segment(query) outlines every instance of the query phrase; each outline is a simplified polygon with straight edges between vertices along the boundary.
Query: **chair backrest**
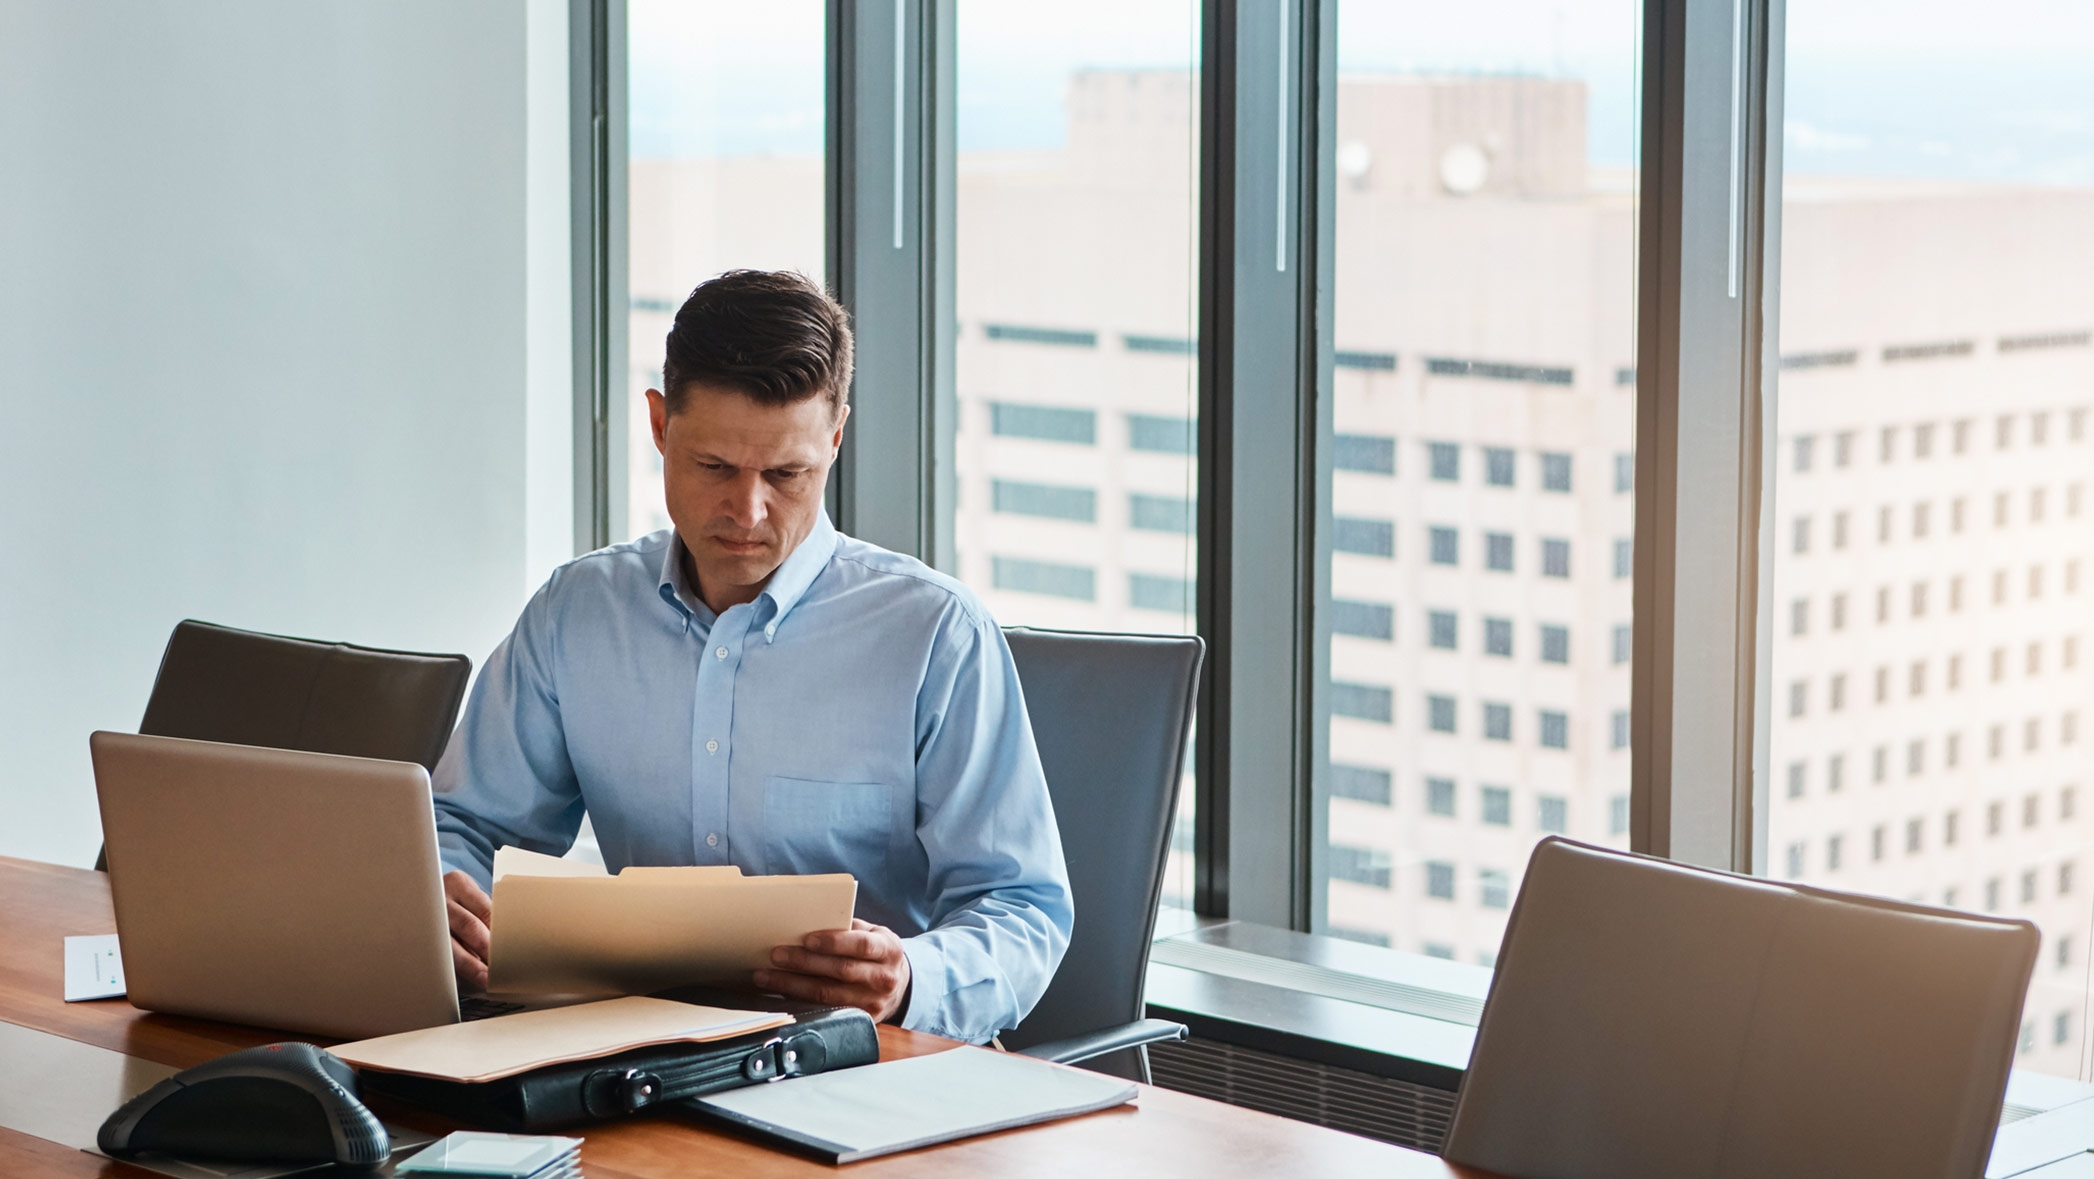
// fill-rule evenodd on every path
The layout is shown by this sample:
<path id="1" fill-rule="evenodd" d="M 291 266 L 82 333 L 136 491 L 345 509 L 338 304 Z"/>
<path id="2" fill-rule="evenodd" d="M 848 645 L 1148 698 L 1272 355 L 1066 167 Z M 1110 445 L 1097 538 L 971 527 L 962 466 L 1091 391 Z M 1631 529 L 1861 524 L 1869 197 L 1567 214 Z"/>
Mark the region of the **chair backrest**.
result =
<path id="1" fill-rule="evenodd" d="M 1449 1160 L 1509 1176 L 1710 1177 L 1885 1175 L 1977 1179 L 1990 1152 L 2039 937 L 2031 925 L 1705 870 L 1551 838 L 1536 847 L 1509 924 L 1444 1153 Z"/>
<path id="2" fill-rule="evenodd" d="M 1007 632 L 1050 791 L 1070 877 L 1076 916 L 1073 938 L 1052 984 L 1019 1028 L 1000 1038 L 1014 1049 L 1103 1029 L 1143 1018 L 1144 978 L 1204 651 L 1200 638 L 1077 633 L 1011 628 Z M 1086 1067 L 1145 1080 L 1138 1049 L 1087 1060 Z"/>
<path id="3" fill-rule="evenodd" d="M 143 734 L 419 763 L 432 772 L 449 739 L 472 668 L 466 656 L 412 653 L 263 634 L 190 620 L 178 623 L 169 639 L 139 731 Z"/>

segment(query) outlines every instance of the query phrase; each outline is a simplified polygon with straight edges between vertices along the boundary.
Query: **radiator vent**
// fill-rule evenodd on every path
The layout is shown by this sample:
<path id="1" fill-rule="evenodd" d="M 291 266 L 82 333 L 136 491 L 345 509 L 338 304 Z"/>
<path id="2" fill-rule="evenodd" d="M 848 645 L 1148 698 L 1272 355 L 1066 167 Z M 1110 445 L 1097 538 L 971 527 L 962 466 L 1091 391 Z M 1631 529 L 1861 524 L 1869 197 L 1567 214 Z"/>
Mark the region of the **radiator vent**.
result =
<path id="1" fill-rule="evenodd" d="M 1433 1153 L 1441 1148 L 1452 1116 L 1455 1095 L 1448 1091 L 1195 1037 L 1185 1042 L 1155 1044 L 1147 1047 L 1154 1084 L 1239 1106 L 1304 1121 Z"/>

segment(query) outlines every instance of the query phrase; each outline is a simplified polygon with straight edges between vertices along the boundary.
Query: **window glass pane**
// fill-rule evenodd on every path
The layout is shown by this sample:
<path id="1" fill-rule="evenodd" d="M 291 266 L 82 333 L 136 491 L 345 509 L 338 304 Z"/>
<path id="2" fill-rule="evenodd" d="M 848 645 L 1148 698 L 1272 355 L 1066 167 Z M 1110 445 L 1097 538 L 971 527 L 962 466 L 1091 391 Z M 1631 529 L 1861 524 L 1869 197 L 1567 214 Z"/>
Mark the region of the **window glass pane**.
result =
<path id="1" fill-rule="evenodd" d="M 2094 10 L 2068 0 L 2005 0 L 1974 21 L 1971 8 L 1942 1 L 1812 0 L 1788 5 L 1777 454 L 1770 513 L 1786 538 L 1772 569 L 1776 603 L 1812 603 L 1772 640 L 1774 683 L 1802 685 L 1805 708 L 1767 715 L 1772 765 L 1804 767 L 1769 788 L 1769 872 L 1812 883 L 2032 920 L 2046 942 L 2027 996 L 2016 1067 L 2076 1077 L 2084 1067 L 2089 899 L 2072 878 L 2089 837 L 2067 791 L 2086 780 L 2085 716 L 2094 715 L 2094 677 L 2078 659 L 2094 620 L 2087 570 L 2094 569 L 2094 529 L 2073 505 L 2094 476 L 2094 442 L 2084 424 L 2094 400 L 2094 104 L 2086 67 L 2094 57 Z M 1832 520 L 1825 547 L 1809 545 L 1811 519 Z"/>
<path id="2" fill-rule="evenodd" d="M 626 474 L 622 531 L 614 542 L 669 527 L 662 491 L 660 456 L 653 444 L 643 392 L 659 384 L 663 341 L 683 300 L 697 284 L 729 268 L 786 269 L 824 280 L 824 5 L 814 0 L 754 5 L 717 0 L 628 0 L 628 352 L 622 445 Z"/>
<path id="3" fill-rule="evenodd" d="M 979 592 L 1001 623 L 1084 630 L 1190 634 L 1194 629 L 1196 482 L 1197 61 L 1199 4 L 1183 0 L 1129 6 L 1105 0 L 1077 0 L 1047 8 L 1001 0 L 971 0 L 957 7 L 955 296 L 956 504 L 952 504 L 957 576 Z M 1166 903 L 1190 905 L 1192 780 L 1187 773 L 1165 886 Z M 1393 619 L 1370 609 L 1345 618 L 1362 641 L 1385 642 Z M 1385 692 L 1353 701 L 1359 711 L 1388 715 Z M 1391 550 L 1394 538 L 1368 534 L 1359 543 Z"/>
<path id="4" fill-rule="evenodd" d="M 1383 819 L 1357 799 L 1333 796 L 1328 828 L 1357 847 L 1385 849 L 1398 869 L 1389 891 L 1333 878 L 1326 897 L 1330 925 L 1386 937 L 1395 949 L 1492 962 L 1532 843 L 1549 832 L 1626 847 L 1630 752 L 1613 744 L 1612 715 L 1628 711 L 1632 579 L 1613 577 L 1613 541 L 1633 535 L 1635 180 L 1640 9 L 1638 0 L 1338 0 L 1335 348 L 1342 354 L 1391 356 L 1386 367 L 1338 365 L 1333 376 L 1334 451 L 1326 494 L 1335 520 L 1330 575 L 1335 599 L 1388 604 L 1400 621 L 1393 644 L 1334 629 L 1329 660 L 1334 682 L 1384 686 L 1398 723 L 1381 725 L 1333 708 L 1328 743 L 1335 764 L 1389 769 L 1398 788 L 1423 783 L 1425 806 L 1402 801 Z M 1400 439 L 1402 460 L 1370 473 L 1348 459 L 1346 437 Z M 1359 544 L 1355 521 L 1391 521 L 1389 545 Z"/>

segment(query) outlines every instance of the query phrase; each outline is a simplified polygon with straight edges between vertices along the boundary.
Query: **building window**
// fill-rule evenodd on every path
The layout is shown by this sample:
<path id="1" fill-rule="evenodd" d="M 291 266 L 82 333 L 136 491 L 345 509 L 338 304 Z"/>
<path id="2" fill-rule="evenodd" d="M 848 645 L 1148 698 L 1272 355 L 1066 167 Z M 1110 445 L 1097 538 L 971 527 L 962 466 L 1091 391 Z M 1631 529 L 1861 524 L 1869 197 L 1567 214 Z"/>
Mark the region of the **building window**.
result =
<path id="1" fill-rule="evenodd" d="M 1452 696 L 1430 695 L 1427 697 L 1428 713 L 1428 729 L 1433 732 L 1456 733 L 1456 701 Z"/>
<path id="2" fill-rule="evenodd" d="M 1088 601 L 1096 601 L 1095 570 L 1088 567 L 1010 557 L 992 556 L 992 585 L 997 589 Z"/>
<path id="3" fill-rule="evenodd" d="M 1513 653 L 1513 622 L 1509 619 L 1488 617 L 1484 620 L 1485 642 L 1485 653 L 1490 656 L 1511 657 Z"/>
<path id="4" fill-rule="evenodd" d="M 1827 777 L 1826 789 L 1828 793 L 1838 793 L 1843 785 L 1844 758 L 1842 754 L 1832 754 L 1827 759 L 1826 771 Z"/>
<path id="5" fill-rule="evenodd" d="M 1456 814 L 1456 785 L 1453 779 L 1441 777 L 1427 777 L 1425 781 L 1426 789 L 1427 813 L 1434 815 L 1452 817 Z"/>
<path id="6" fill-rule="evenodd" d="M 1846 678 L 1845 673 L 1836 673 L 1828 679 L 1828 710 L 1834 712 L 1842 711 L 1844 707 Z"/>
<path id="7" fill-rule="evenodd" d="M 1944 847 L 1953 847 L 1956 843 L 1958 838 L 1960 813 L 1953 809 L 1945 813 L 1942 839 Z"/>
<path id="8" fill-rule="evenodd" d="M 2039 885 L 2038 873 L 2034 869 L 2024 870 L 2021 877 L 2020 898 L 2022 904 L 2032 904 L 2037 900 Z"/>
<path id="9" fill-rule="evenodd" d="M 1905 850 L 1908 855 L 1920 852 L 1922 847 L 1923 833 L 1923 821 L 1916 818 L 1907 820 L 1906 829 Z"/>
<path id="10" fill-rule="evenodd" d="M 1496 532 L 1485 532 L 1486 554 L 1485 567 L 1491 571 L 1514 572 L 1514 558 L 1513 554 L 1514 540 L 1512 534 Z"/>
<path id="11" fill-rule="evenodd" d="M 1617 538 L 1613 544 L 1613 576 L 1617 579 L 1626 579 L 1633 576 L 1633 540 L 1628 538 Z"/>
<path id="12" fill-rule="evenodd" d="M 991 402 L 991 428 L 994 435 L 1089 445 L 1096 445 L 1096 412 L 1091 410 L 1002 402 Z"/>
<path id="13" fill-rule="evenodd" d="M 1885 546 L 1891 542 L 1893 530 L 1893 511 L 1890 506 L 1886 505 L 1879 509 L 1878 543 Z"/>
<path id="14" fill-rule="evenodd" d="M 1334 551 L 1384 558 L 1393 558 L 1395 554 L 1394 524 L 1390 521 L 1339 516 L 1333 519 L 1332 540 Z"/>
<path id="15" fill-rule="evenodd" d="M 1421 952 L 1424 956 L 1438 959 L 1451 960 L 1455 959 L 1456 954 L 1453 946 L 1444 943 L 1428 941 L 1421 944 Z M 1450 891 L 1447 899 L 1453 899 Z"/>
<path id="16" fill-rule="evenodd" d="M 2001 834 L 2004 828 L 2004 802 L 1995 801 L 1989 804 L 1987 810 L 1987 836 L 1997 836 Z"/>
<path id="17" fill-rule="evenodd" d="M 1554 452 L 1542 452 L 1540 456 L 1542 483 L 1542 490 L 1549 492 L 1568 493 L 1572 491 L 1572 456 L 1566 453 Z"/>
<path id="18" fill-rule="evenodd" d="M 1460 444 L 1443 442 L 1432 442 L 1427 444 L 1428 449 L 1430 478 L 1437 481 L 1459 481 Z"/>
<path id="19" fill-rule="evenodd" d="M 1393 607 L 1385 604 L 1334 599 L 1331 604 L 1331 621 L 1333 633 L 1382 641 L 1392 641 L 1394 633 Z"/>
<path id="20" fill-rule="evenodd" d="M 1886 841 L 1886 829 L 1884 825 L 1878 824 L 1871 829 L 1871 860 L 1880 861 L 1884 858 Z"/>
<path id="21" fill-rule="evenodd" d="M 1486 466 L 1485 472 L 1486 483 L 1493 486 L 1510 487 L 1515 485 L 1516 456 L 1514 451 L 1508 448 L 1486 447 L 1484 451 Z"/>
<path id="22" fill-rule="evenodd" d="M 1790 879 L 1798 879 L 1803 875 L 1806 846 L 1803 842 L 1796 842 L 1788 845 L 1786 849 L 1786 876 Z"/>
<path id="23" fill-rule="evenodd" d="M 2059 1011 L 2054 1016 L 2053 1041 L 2054 1046 L 2063 1046 L 2070 1042 L 2071 1036 L 2071 1011 Z"/>
<path id="24" fill-rule="evenodd" d="M 1617 494 L 1627 494 L 1632 492 L 1634 483 L 1634 456 L 1630 453 L 1617 453 L 1614 457 L 1614 468 L 1615 472 L 1614 489 Z"/>
<path id="25" fill-rule="evenodd" d="M 1894 426 L 1887 426 L 1882 428 L 1880 432 L 1879 459 L 1880 463 L 1887 465 L 1893 462 L 1895 457 L 1895 443 L 1898 429 Z"/>
<path id="26" fill-rule="evenodd" d="M 1613 627 L 1612 638 L 1612 656 L 1614 664 L 1625 664 L 1631 661 L 1632 653 L 1632 630 L 1628 624 L 1618 624 Z"/>
<path id="27" fill-rule="evenodd" d="M 1389 853 L 1384 850 L 1361 848 L 1334 842 L 1330 845 L 1330 875 L 1333 880 L 1352 882 L 1374 888 L 1387 889 L 1391 887 L 1390 875 L 1391 871 Z"/>
<path id="28" fill-rule="evenodd" d="M 1807 772 L 1807 763 L 1799 760 L 1788 764 L 1786 774 L 1787 798 L 1796 799 L 1804 797 Z"/>
<path id="29" fill-rule="evenodd" d="M 1922 775 L 1924 771 L 1924 757 L 1925 745 L 1923 740 L 1914 740 L 1908 743 L 1907 773 L 1910 778 Z"/>
<path id="30" fill-rule="evenodd" d="M 1190 498 L 1131 493 L 1129 499 L 1129 522 L 1132 529 L 1188 535 L 1194 532 L 1196 514 L 1194 502 Z"/>
<path id="31" fill-rule="evenodd" d="M 1800 555 L 1808 553 L 1810 538 L 1810 519 L 1806 516 L 1801 516 L 1794 519 L 1792 526 L 1792 553 Z"/>
<path id="32" fill-rule="evenodd" d="M 1540 732 L 1540 745 L 1545 748 L 1558 749 L 1568 749 L 1568 718 L 1565 712 L 1543 709 L 1538 712 Z"/>
<path id="33" fill-rule="evenodd" d="M 1914 426 L 1913 450 L 1914 458 L 1923 460 L 1931 457 L 1935 426 L 1931 423 L 1924 423 Z"/>
<path id="34" fill-rule="evenodd" d="M 1451 862 L 1439 861 L 1429 861 L 1424 864 L 1426 879 L 1426 896 L 1436 899 L 1453 900 L 1455 896 L 1455 867 Z M 1445 956 L 1451 957 L 1451 951 Z"/>
<path id="35" fill-rule="evenodd" d="M 1806 597 L 1792 600 L 1790 610 L 1790 634 L 1796 638 L 1808 634 L 1809 607 L 1810 603 Z"/>
<path id="36" fill-rule="evenodd" d="M 2057 875 L 2057 893 L 2061 896 L 2067 896 L 2071 894 L 2074 886 L 2074 862 L 2069 860 L 2063 862 L 2058 866 Z"/>
<path id="37" fill-rule="evenodd" d="M 1195 609 L 1193 580 L 1187 578 L 1139 573 L 1129 573 L 1129 603 L 1135 608 L 1191 616 Z"/>
<path id="38" fill-rule="evenodd" d="M 1129 413 L 1127 417 L 1130 449 L 1141 452 L 1181 455 L 1195 454 L 1195 422 L 1190 418 Z M 1334 464 L 1343 468 L 1345 451 L 1341 444 L 1334 455 Z M 1394 440 L 1389 440 L 1392 449 Z"/>
<path id="39" fill-rule="evenodd" d="M 1090 523 L 1096 520 L 1096 492 L 1088 488 L 1043 484 L 996 479 L 992 481 L 992 505 L 995 512 Z"/>
<path id="40" fill-rule="evenodd" d="M 1434 526 L 1430 528 L 1429 538 L 1430 544 L 1430 560 L 1433 564 L 1453 566 L 1458 564 L 1458 532 L 1455 528 Z"/>
<path id="41" fill-rule="evenodd" d="M 1480 790 L 1482 824 L 1496 826 L 1511 826 L 1511 793 L 1508 787 L 1485 785 Z"/>
<path id="42" fill-rule="evenodd" d="M 1449 611 L 1429 611 L 1428 616 L 1428 644 L 1435 649 L 1457 650 L 1458 642 L 1458 622 L 1456 613 Z"/>
<path id="43" fill-rule="evenodd" d="M 1834 513 L 1832 520 L 1832 529 L 1831 546 L 1835 551 L 1845 550 L 1848 544 L 1849 530 L 1849 513 L 1843 510 Z"/>
<path id="44" fill-rule="evenodd" d="M 1568 799 L 1559 796 L 1541 795 L 1538 799 L 1538 826 L 1541 831 L 1551 834 L 1566 834 L 1568 830 Z"/>
<path id="45" fill-rule="evenodd" d="M 1847 595 L 1843 593 L 1833 594 L 1830 600 L 1830 628 L 1836 632 L 1844 629 L 1846 620 Z"/>
<path id="46" fill-rule="evenodd" d="M 1913 534 L 1916 539 L 1923 539 L 1928 535 L 1930 524 L 1930 504 L 1920 501 L 1913 506 Z"/>
<path id="47" fill-rule="evenodd" d="M 1331 768 L 1331 793 L 1333 797 L 1350 799 L 1381 806 L 1390 806 L 1392 797 L 1392 776 L 1389 770 L 1334 763 Z"/>
<path id="48" fill-rule="evenodd" d="M 1630 747 L 1631 729 L 1631 714 L 1626 710 L 1615 710 L 1610 714 L 1611 747 L 1617 751 Z"/>
<path id="49" fill-rule="evenodd" d="M 2034 828 L 2039 825 L 2040 813 L 2040 795 L 2032 793 L 2024 796 L 2022 812 L 2022 821 L 2025 829 Z"/>
<path id="50" fill-rule="evenodd" d="M 1542 576 L 1552 578 L 1568 578 L 1570 574 L 1570 541 L 1566 539 L 1542 539 L 1541 544 Z M 1618 547 L 1623 542 L 1616 542 Z"/>
<path id="51" fill-rule="evenodd" d="M 1391 724 L 1393 708 L 1392 690 L 1385 687 L 1333 681 L 1331 687 L 1331 711 L 1334 716 L 1355 718 L 1381 724 Z"/>
<path id="52" fill-rule="evenodd" d="M 1485 740 L 1511 741 L 1512 717 L 1510 704 L 1486 702 L 1482 707 Z"/>
<path id="53" fill-rule="evenodd" d="M 1481 908 L 1503 910 L 1510 906 L 1511 893 L 1509 876 L 1505 871 L 1493 869 L 1481 869 L 1478 874 Z"/>
<path id="54" fill-rule="evenodd" d="M 1545 663 L 1564 664 L 1569 663 L 1569 629 L 1563 625 L 1542 624 L 1539 629 L 1541 653 L 1540 660 Z"/>
<path id="55" fill-rule="evenodd" d="M 1814 454 L 1815 436 L 1803 435 L 1794 439 L 1792 444 L 1794 461 L 1793 468 L 1796 473 L 1806 473 L 1811 470 Z"/>
<path id="56" fill-rule="evenodd" d="M 1628 833 L 1630 822 L 1630 798 L 1626 795 L 1617 794 L 1609 798 L 1609 824 L 1610 836 L 1618 837 Z"/>
<path id="57" fill-rule="evenodd" d="M 1792 718 L 1800 718 L 1806 714 L 1808 698 L 1808 680 L 1796 680 L 1789 685 L 1788 696 L 1788 715 Z"/>
<path id="58" fill-rule="evenodd" d="M 1828 873 L 1835 872 L 1840 868 L 1843 849 L 1843 836 L 1835 834 L 1828 837 L 1826 841 L 1826 869 Z"/>
<path id="59" fill-rule="evenodd" d="M 1333 440 L 1333 465 L 1336 469 L 1377 475 L 1392 476 L 1396 473 L 1396 446 L 1394 437 L 1352 434 L 1336 434 Z"/>
<path id="60" fill-rule="evenodd" d="M 1872 751 L 1872 782 L 1880 784 L 1887 780 L 1888 750 L 1886 746 L 1877 746 Z"/>

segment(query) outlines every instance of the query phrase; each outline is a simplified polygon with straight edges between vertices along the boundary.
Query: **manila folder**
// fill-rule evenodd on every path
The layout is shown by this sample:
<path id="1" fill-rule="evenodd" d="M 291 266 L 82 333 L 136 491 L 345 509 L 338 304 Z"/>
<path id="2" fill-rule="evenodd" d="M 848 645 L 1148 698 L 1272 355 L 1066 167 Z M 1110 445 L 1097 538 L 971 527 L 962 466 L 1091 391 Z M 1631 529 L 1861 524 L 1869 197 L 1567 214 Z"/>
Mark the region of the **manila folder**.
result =
<path id="1" fill-rule="evenodd" d="M 630 996 L 414 1030 L 335 1046 L 333 1054 L 360 1068 L 466 1082 L 493 1080 L 552 1064 L 591 1059 L 660 1043 L 711 1041 L 784 1025 L 792 1020 L 785 1014 L 728 1010 L 639 996 Z"/>
<path id="2" fill-rule="evenodd" d="M 616 876 L 578 873 L 570 861 L 545 875 L 544 857 L 505 847 L 496 853 L 489 991 L 514 994 L 647 993 L 698 983 L 746 984 L 749 972 L 769 966 L 773 947 L 800 943 L 809 932 L 850 928 L 857 884 L 850 874 L 744 877 L 732 866 L 634 867 Z"/>

